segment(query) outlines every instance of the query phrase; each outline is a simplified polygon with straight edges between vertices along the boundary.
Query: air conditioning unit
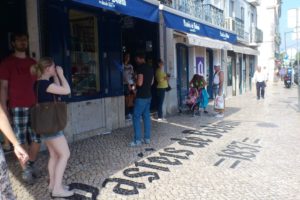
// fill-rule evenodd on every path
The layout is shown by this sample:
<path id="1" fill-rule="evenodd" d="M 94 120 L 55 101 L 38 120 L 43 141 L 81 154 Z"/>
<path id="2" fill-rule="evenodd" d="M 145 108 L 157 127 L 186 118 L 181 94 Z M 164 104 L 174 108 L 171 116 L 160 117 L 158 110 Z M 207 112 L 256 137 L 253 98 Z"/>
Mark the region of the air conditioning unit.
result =
<path id="1" fill-rule="evenodd" d="M 235 31 L 235 20 L 233 18 L 229 17 L 225 19 L 225 28 L 232 31 Z"/>

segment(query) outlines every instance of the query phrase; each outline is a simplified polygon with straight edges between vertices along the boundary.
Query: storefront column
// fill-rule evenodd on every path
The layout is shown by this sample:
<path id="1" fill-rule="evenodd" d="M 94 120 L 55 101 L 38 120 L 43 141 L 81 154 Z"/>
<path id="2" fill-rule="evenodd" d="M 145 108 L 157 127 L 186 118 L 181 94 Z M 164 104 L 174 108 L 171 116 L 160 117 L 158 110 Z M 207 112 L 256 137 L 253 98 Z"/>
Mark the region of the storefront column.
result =
<path id="1" fill-rule="evenodd" d="M 251 79 L 250 74 L 250 60 L 249 55 L 246 55 L 246 61 L 245 59 L 246 69 L 246 92 L 250 91 L 250 83 Z"/>
<path id="2" fill-rule="evenodd" d="M 228 75 L 227 76 L 228 70 L 228 65 L 227 54 L 227 50 L 222 49 L 221 52 L 221 63 L 222 61 L 221 65 L 223 66 L 224 77 L 223 90 L 226 97 L 227 95 Z"/>
<path id="3" fill-rule="evenodd" d="M 27 22 L 27 28 L 29 36 L 29 42 L 30 56 L 36 59 L 39 59 L 40 57 L 40 43 L 39 24 L 38 9 L 39 7 L 38 0 L 26 0 L 26 4 Z"/>

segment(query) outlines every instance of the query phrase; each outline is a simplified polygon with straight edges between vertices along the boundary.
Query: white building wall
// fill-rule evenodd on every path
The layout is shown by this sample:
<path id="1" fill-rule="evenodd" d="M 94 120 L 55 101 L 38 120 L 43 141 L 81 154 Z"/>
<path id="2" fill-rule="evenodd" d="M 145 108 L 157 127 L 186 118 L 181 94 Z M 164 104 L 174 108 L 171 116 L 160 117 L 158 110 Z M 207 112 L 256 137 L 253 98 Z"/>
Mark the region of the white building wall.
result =
<path id="1" fill-rule="evenodd" d="M 264 35 L 263 38 L 263 42 L 260 46 L 259 48 L 260 54 L 258 57 L 258 65 L 262 66 L 262 67 L 266 66 L 268 71 L 269 76 L 269 80 L 273 81 L 274 76 L 275 62 L 275 54 L 276 46 L 275 41 L 276 33 L 276 29 L 278 29 L 277 25 L 276 16 L 278 5 L 278 1 L 276 0 L 269 0 L 267 1 L 261 1 L 261 5 L 257 8 L 258 14 L 258 27 L 262 30 Z"/>

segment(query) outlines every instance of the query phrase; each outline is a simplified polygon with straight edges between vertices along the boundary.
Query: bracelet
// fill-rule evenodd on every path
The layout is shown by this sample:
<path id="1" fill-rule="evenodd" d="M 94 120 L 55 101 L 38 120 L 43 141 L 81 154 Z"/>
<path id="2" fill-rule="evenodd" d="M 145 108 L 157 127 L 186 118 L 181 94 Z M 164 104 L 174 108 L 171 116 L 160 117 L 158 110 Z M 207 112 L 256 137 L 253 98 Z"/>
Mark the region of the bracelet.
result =
<path id="1" fill-rule="evenodd" d="M 22 145 L 18 143 L 15 145 L 12 146 L 14 147 Z"/>

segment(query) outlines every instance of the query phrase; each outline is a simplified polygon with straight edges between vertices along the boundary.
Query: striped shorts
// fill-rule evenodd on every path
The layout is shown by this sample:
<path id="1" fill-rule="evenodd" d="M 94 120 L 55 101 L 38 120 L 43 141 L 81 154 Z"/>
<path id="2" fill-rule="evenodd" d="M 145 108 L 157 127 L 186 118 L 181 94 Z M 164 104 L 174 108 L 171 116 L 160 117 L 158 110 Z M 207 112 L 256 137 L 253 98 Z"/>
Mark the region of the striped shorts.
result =
<path id="1" fill-rule="evenodd" d="M 15 132 L 17 140 L 18 140 L 20 144 L 26 144 L 26 140 L 28 144 L 31 144 L 31 142 L 40 143 L 41 143 L 41 140 L 40 135 L 34 133 L 31 127 L 30 116 L 30 108 L 26 107 L 15 107 L 17 108 L 13 108 L 9 111 L 11 112 L 12 126 L 14 132 Z"/>

